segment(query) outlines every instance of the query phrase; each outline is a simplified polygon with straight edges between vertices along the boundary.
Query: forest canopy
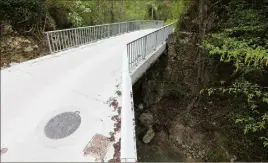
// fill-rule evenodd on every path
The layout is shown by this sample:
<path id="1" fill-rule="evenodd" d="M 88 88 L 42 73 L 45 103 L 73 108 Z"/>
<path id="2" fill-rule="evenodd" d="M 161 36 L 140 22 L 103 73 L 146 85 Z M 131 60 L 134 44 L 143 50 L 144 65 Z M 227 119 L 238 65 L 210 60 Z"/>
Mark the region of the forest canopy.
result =
<path id="1" fill-rule="evenodd" d="M 262 0 L 255 1 L 247 0 L 230 0 L 228 1 L 222 1 L 215 6 L 215 12 L 218 12 L 219 20 L 220 22 L 215 31 L 208 33 L 207 38 L 203 43 L 203 47 L 207 50 L 210 56 L 216 58 L 224 65 L 228 65 L 232 67 L 233 71 L 227 79 L 221 78 L 221 82 L 205 90 L 209 96 L 221 98 L 229 97 L 233 103 L 238 103 L 239 105 L 232 108 L 232 115 L 229 120 L 243 129 L 245 135 L 250 137 L 251 140 L 263 142 L 263 147 L 267 149 L 268 145 L 268 86 L 268 24 L 268 1 Z"/>
<path id="2" fill-rule="evenodd" d="M 183 0 L 171 1 L 167 0 L 163 1 L 158 1 L 154 0 L 148 1 L 141 1 L 125 0 L 121 1 L 113 0 L 109 1 L 105 0 L 89 1 L 83 1 L 79 0 L 75 1 L 59 0 L 5 0 L 0 2 L 1 9 L 0 12 L 0 20 L 3 24 L 4 21 L 10 23 L 15 30 L 22 33 L 28 32 L 41 33 L 48 30 L 62 29 L 74 27 L 86 26 L 107 23 L 135 20 L 156 19 L 171 22 L 178 18 L 178 13 L 182 12 L 183 8 Z"/>

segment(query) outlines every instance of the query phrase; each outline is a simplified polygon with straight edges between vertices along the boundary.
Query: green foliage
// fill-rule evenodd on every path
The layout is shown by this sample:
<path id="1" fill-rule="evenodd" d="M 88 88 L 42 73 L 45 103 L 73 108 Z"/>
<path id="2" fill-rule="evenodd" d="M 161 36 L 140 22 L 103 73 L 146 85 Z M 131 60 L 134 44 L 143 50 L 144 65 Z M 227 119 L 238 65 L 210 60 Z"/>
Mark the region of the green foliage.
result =
<path id="1" fill-rule="evenodd" d="M 35 26 L 42 28 L 41 30 L 45 30 L 44 28 L 46 23 L 51 23 L 55 22 L 55 25 L 48 25 L 53 27 L 55 26 L 60 29 L 64 28 L 84 26 L 116 22 L 124 21 L 137 20 L 151 19 L 151 10 L 147 7 L 153 6 L 154 10 L 155 19 L 165 20 L 176 20 L 183 9 L 183 0 L 171 1 L 167 0 L 163 1 L 150 0 L 146 1 L 140 1 L 126 0 L 122 1 L 110 0 L 101 0 L 85 1 L 79 0 L 75 1 L 59 0 L 5 0 L 0 2 L 1 9 L 0 12 L 0 19 L 7 21 L 11 21 L 13 25 L 21 28 L 22 25 L 28 28 L 22 29 L 23 31 L 28 30 Z"/>
<path id="2" fill-rule="evenodd" d="M 167 22 L 166 20 L 164 24 L 167 25 L 173 23 L 173 25 L 172 25 L 175 31 L 176 29 L 177 31 L 177 20 L 175 19 L 168 19 Z"/>
<path id="3" fill-rule="evenodd" d="M 241 105 L 245 104 L 246 108 L 244 108 L 241 110 L 236 110 L 235 115 L 233 118 L 233 122 L 237 124 L 240 124 L 244 126 L 244 134 L 251 133 L 259 132 L 267 134 L 266 133 L 266 132 L 268 128 L 268 109 L 262 106 L 268 106 L 268 92 L 267 90 L 263 90 L 263 88 L 256 84 L 252 84 L 248 82 L 243 82 L 239 81 L 241 82 L 236 82 L 229 87 L 225 88 L 226 87 L 211 88 L 204 90 L 204 89 L 199 92 L 202 93 L 207 92 L 208 95 L 211 96 L 215 94 L 219 94 L 220 93 L 222 95 L 234 97 L 236 99 L 242 99 L 241 101 Z M 267 147 L 267 142 L 268 138 L 266 134 L 265 136 L 260 136 L 260 139 L 264 140 L 263 144 Z"/>
<path id="4" fill-rule="evenodd" d="M 128 2 L 126 5 L 127 10 L 125 12 L 125 19 L 128 20 L 140 20 L 149 19 L 149 16 L 147 10 L 147 5 L 148 1 L 134 1 L 130 3 Z"/>
<path id="5" fill-rule="evenodd" d="M 264 146 L 264 147 L 268 146 L 268 138 L 264 137 L 261 137 L 261 139 L 262 139 L 264 143 L 263 142 Z"/>
<path id="6" fill-rule="evenodd" d="M 182 0 L 176 0 L 178 1 L 174 1 L 171 7 L 171 9 L 169 17 L 172 19 L 174 19 L 178 20 L 180 16 L 183 12 L 185 7 L 185 3 L 184 5 L 185 2 Z"/>
<path id="7" fill-rule="evenodd" d="M 237 113 L 234 121 L 236 122 L 234 123 L 240 123 L 245 125 L 244 133 L 255 132 L 259 130 L 262 130 L 268 127 L 266 123 L 267 121 L 268 123 L 268 112 L 267 114 L 268 109 L 260 107 L 263 105 L 267 105 L 268 103 L 268 90 L 264 91 L 261 87 L 256 84 L 252 84 L 248 82 L 235 82 L 232 86 L 225 88 L 226 87 L 213 88 L 205 89 L 209 96 L 210 96 L 216 93 L 220 93 L 226 95 L 232 95 L 236 98 L 242 98 L 246 104 L 247 108 L 247 110 L 243 110 L 238 115 Z M 204 93 L 204 90 L 202 90 L 201 93 Z"/>
<path id="8" fill-rule="evenodd" d="M 85 24 L 83 18 L 76 12 L 73 12 L 69 13 L 69 18 L 68 16 L 69 19 L 72 23 L 74 27 L 80 27 L 84 25 Z"/>
<path id="9" fill-rule="evenodd" d="M 268 34 L 267 36 L 268 20 L 266 16 L 268 12 L 266 9 L 262 7 L 261 3 L 256 6 L 251 5 L 250 6 L 246 0 L 240 0 L 235 2 L 231 1 L 228 6 L 229 12 L 228 19 L 224 24 L 221 32 L 213 34 L 203 43 L 203 47 L 208 50 L 208 53 L 213 56 L 219 57 L 221 62 L 226 63 L 231 63 L 236 68 L 232 76 L 235 77 L 231 86 L 226 86 L 223 81 L 219 86 L 202 90 L 200 93 L 207 92 L 209 96 L 217 94 L 233 97 L 237 102 L 241 102 L 241 107 L 233 109 L 234 113 L 233 122 L 244 126 L 244 134 L 257 134 L 263 142 L 264 146 L 268 146 L 268 124 L 267 126 L 268 118 L 268 89 L 255 79 L 249 76 L 257 76 L 254 74 L 259 74 L 260 78 L 265 76 L 263 75 L 267 72 L 268 60 Z"/>
<path id="10" fill-rule="evenodd" d="M 37 15 L 41 12 L 43 11 L 44 3 L 44 1 L 42 0 L 3 0 L 5 1 L 0 1 L 1 10 L 0 11 L 0 18 L 1 20 L 6 19 L 4 20 L 18 21 L 29 18 L 30 17 Z"/>
<path id="11" fill-rule="evenodd" d="M 255 41 L 252 39 L 242 39 L 242 40 L 235 37 L 231 37 L 227 36 L 226 35 L 221 33 L 222 34 L 214 34 L 211 39 L 204 42 L 204 48 L 206 48 L 209 52 L 209 54 L 214 55 L 220 55 L 221 57 L 221 61 L 227 63 L 233 61 L 237 71 L 240 69 L 251 66 L 257 67 L 259 66 L 268 65 L 268 51 L 265 47 L 251 44 Z"/>
<path id="12" fill-rule="evenodd" d="M 69 19 L 72 23 L 74 27 L 79 27 L 84 26 L 86 25 L 85 21 L 83 17 L 83 14 L 89 14 L 91 12 L 90 8 L 85 6 L 81 1 L 76 1 L 70 13 L 69 12 L 69 17 L 68 17 Z"/>
<path id="13" fill-rule="evenodd" d="M 0 3 L 1 8 L 0 11 L 0 21 L 7 21 L 11 23 L 13 27 L 19 31 L 21 31 L 17 29 L 21 29 L 24 31 L 33 30 L 33 28 L 37 25 L 41 25 L 45 16 L 45 4 L 43 0 L 2 0 Z M 35 27 L 34 30 L 36 29 Z"/>

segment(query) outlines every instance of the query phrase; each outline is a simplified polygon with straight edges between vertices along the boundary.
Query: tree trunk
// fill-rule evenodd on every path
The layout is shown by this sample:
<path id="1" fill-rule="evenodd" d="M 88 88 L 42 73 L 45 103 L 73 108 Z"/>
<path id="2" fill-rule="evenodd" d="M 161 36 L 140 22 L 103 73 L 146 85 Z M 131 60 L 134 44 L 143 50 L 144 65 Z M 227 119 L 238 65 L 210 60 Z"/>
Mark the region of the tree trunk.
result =
<path id="1" fill-rule="evenodd" d="M 113 24 L 115 20 L 114 17 L 114 0 L 112 0 L 112 2 L 110 3 L 112 3 L 110 12 L 111 14 L 111 21 Z"/>
<path id="2" fill-rule="evenodd" d="M 4 34 L 4 24 L 1 20 L 0 23 L 0 39 Z"/>

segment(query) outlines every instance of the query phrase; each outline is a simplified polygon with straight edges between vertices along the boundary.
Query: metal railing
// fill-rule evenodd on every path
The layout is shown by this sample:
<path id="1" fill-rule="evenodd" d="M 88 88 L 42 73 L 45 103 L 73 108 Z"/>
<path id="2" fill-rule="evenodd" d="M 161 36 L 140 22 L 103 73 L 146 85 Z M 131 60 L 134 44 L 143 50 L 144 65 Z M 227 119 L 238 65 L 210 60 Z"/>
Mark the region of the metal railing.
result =
<path id="1" fill-rule="evenodd" d="M 147 57 L 146 56 L 156 50 L 158 46 L 164 43 L 168 37 L 173 31 L 173 24 L 169 24 L 155 31 L 133 41 L 127 44 L 127 52 L 129 64 L 129 70 L 130 70 L 136 66 L 143 60 Z"/>
<path id="2" fill-rule="evenodd" d="M 46 38 L 48 43 L 49 49 L 51 53 L 57 52 L 68 49 L 74 47 L 90 43 L 106 38 L 119 35 L 125 33 L 129 32 L 143 29 L 156 28 L 162 27 L 164 23 L 163 21 L 147 20 L 143 20 L 141 21 L 134 21 L 115 23 L 111 24 L 107 24 L 92 26 L 83 27 L 52 31 L 45 32 Z"/>

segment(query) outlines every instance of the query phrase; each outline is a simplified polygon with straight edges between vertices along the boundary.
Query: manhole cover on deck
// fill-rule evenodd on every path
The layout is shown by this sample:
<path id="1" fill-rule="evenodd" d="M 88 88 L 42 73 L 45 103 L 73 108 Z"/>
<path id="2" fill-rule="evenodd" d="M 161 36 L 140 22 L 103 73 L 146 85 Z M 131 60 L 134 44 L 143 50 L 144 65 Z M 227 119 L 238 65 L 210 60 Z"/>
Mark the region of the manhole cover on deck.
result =
<path id="1" fill-rule="evenodd" d="M 44 132 L 46 136 L 47 137 L 51 139 L 61 139 L 69 136 L 75 132 L 79 127 L 81 123 L 81 117 L 79 114 L 80 112 L 76 111 L 78 112 L 65 112 L 57 115 L 51 119 L 49 121 L 44 128 Z"/>

